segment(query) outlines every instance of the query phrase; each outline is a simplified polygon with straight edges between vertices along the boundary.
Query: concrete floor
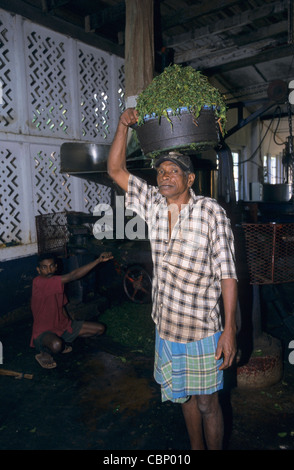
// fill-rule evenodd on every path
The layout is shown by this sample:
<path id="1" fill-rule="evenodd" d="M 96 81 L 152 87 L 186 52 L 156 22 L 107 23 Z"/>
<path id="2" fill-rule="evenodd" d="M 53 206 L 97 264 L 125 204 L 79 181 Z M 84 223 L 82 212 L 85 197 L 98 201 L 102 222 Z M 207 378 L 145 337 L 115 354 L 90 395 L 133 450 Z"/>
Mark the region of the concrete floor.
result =
<path id="1" fill-rule="evenodd" d="M 30 315 L 1 327 L 1 340 L 3 347 L 3 363 L 0 368 L 31 374 L 33 379 L 16 379 L 10 376 L 0 376 L 0 450 L 98 450 L 102 452 L 125 450 L 136 452 L 140 450 L 175 451 L 189 451 L 189 443 L 180 407 L 169 403 L 161 404 L 159 387 L 153 380 L 153 358 L 131 350 L 122 343 L 114 343 L 111 337 L 107 334 L 97 339 L 76 339 L 72 353 L 58 356 L 58 367 L 52 370 L 42 369 L 33 357 L 35 352 L 29 346 L 32 322 Z M 283 377 L 277 384 L 258 389 L 248 390 L 236 387 L 231 379 L 234 371 L 226 379 L 226 385 L 221 397 L 225 420 L 225 449 L 230 450 L 271 450 L 294 449 L 294 364 L 290 364 L 288 345 L 294 334 L 279 324 L 275 331 L 276 336 L 280 336 L 283 347 Z M 95 311 L 95 301 L 89 308 Z"/>

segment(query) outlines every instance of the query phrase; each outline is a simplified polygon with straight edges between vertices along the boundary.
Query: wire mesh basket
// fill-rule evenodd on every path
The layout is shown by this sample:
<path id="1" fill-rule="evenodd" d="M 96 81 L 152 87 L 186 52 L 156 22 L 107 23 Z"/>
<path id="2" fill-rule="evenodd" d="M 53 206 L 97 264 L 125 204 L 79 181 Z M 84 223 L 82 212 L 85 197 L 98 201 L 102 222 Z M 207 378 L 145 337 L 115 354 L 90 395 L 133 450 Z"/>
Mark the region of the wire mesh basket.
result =
<path id="1" fill-rule="evenodd" d="M 39 215 L 35 217 L 36 221 L 37 241 L 39 254 L 44 253 L 52 253 L 60 255 L 66 255 L 67 251 L 67 243 L 69 238 L 69 234 L 67 226 L 67 216 L 65 211 L 60 213 L 53 213 L 49 214 Z"/>
<path id="2" fill-rule="evenodd" d="M 256 224 L 243 224 L 245 234 L 246 254 L 251 284 L 273 284 L 290 282 L 294 281 L 294 223 L 258 223 Z"/>

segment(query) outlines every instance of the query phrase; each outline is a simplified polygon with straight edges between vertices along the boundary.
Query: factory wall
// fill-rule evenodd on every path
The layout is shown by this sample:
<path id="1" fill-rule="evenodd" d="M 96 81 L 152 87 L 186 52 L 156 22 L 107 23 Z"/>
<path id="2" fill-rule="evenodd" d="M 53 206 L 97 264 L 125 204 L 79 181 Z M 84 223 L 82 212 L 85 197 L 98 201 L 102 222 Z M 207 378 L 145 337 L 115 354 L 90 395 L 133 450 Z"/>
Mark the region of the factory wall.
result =
<path id="1" fill-rule="evenodd" d="M 122 59 L 31 22 L 18 15 L 13 15 L 0 9 L 1 72 L 0 77 L 0 169 L 1 173 L 0 186 L 0 319 L 12 308 L 28 298 L 29 286 L 35 270 L 35 258 L 37 250 L 36 216 L 69 211 L 79 211 L 91 213 L 98 202 L 110 203 L 110 188 L 90 181 L 80 179 L 60 172 L 60 148 L 63 142 L 90 142 L 110 144 L 113 138 L 118 117 L 124 107 L 124 64 Z"/>

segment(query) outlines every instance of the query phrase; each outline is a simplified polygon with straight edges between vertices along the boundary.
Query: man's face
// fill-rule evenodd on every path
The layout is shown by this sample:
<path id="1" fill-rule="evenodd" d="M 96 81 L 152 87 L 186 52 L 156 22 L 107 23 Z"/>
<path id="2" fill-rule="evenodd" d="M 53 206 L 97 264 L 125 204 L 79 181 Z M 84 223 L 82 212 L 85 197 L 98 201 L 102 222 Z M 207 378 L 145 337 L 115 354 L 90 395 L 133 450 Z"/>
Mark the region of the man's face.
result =
<path id="1" fill-rule="evenodd" d="M 54 275 L 57 269 L 57 265 L 54 261 L 54 259 L 45 259 L 40 262 L 38 267 L 37 268 L 38 273 L 43 277 L 47 277 L 48 278 Z"/>
<path id="2" fill-rule="evenodd" d="M 165 161 L 160 164 L 157 170 L 157 182 L 160 193 L 168 199 L 176 201 L 176 200 L 184 195 L 189 189 L 193 183 L 195 175 L 191 173 L 187 176 L 178 165 L 170 161 Z"/>

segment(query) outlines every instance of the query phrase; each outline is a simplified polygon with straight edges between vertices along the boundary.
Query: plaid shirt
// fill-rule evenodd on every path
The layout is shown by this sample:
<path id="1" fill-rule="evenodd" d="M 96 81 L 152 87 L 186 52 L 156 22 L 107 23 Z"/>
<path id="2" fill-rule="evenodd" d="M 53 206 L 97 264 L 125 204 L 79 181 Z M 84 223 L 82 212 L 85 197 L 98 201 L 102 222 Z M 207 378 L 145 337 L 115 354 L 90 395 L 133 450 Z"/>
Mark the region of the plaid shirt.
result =
<path id="1" fill-rule="evenodd" d="M 149 237 L 151 246 L 153 263 L 152 298 L 152 317 L 156 325 L 161 338 L 176 342 L 185 343 L 198 340 L 213 334 L 221 330 L 220 305 L 221 287 L 220 280 L 228 278 L 236 278 L 234 255 L 234 242 L 229 220 L 221 206 L 213 199 L 197 195 L 190 189 L 191 197 L 188 204 L 182 207 L 169 239 L 168 208 L 166 200 L 159 192 L 157 187 L 150 186 L 144 181 L 130 174 L 128 189 L 126 196 L 126 207 L 135 212 L 146 221 L 149 231 Z"/>

